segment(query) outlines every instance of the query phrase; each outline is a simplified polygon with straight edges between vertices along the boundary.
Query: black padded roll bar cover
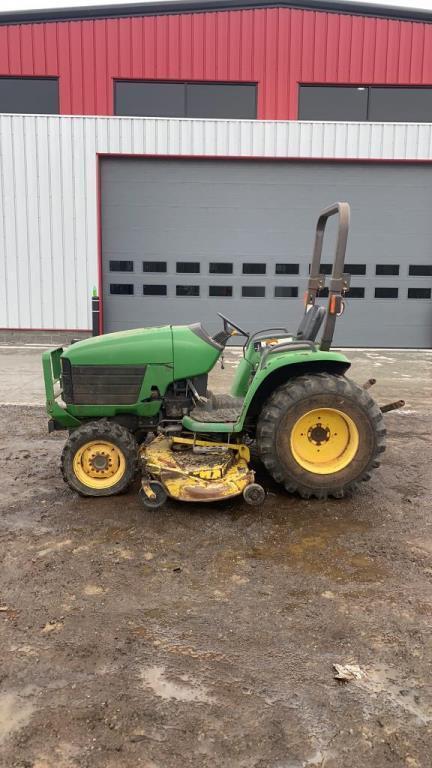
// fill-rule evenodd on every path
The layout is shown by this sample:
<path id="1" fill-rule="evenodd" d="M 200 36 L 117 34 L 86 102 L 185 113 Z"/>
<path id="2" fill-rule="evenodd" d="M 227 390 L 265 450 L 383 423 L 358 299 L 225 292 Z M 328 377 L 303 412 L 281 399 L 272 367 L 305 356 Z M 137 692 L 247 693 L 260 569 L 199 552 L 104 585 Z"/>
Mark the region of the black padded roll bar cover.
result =
<path id="1" fill-rule="evenodd" d="M 306 310 L 298 329 L 295 338 L 297 340 L 302 340 L 315 341 L 325 316 L 326 312 L 324 307 L 315 304 L 307 309 Z"/>
<path id="2" fill-rule="evenodd" d="M 320 273 L 322 249 L 325 230 L 328 220 L 331 216 L 339 214 L 339 219 L 337 239 L 332 275 L 333 278 L 341 278 L 344 271 L 345 255 L 349 228 L 350 220 L 350 205 L 346 202 L 336 202 L 321 211 L 317 222 L 310 277 L 317 277 Z"/>

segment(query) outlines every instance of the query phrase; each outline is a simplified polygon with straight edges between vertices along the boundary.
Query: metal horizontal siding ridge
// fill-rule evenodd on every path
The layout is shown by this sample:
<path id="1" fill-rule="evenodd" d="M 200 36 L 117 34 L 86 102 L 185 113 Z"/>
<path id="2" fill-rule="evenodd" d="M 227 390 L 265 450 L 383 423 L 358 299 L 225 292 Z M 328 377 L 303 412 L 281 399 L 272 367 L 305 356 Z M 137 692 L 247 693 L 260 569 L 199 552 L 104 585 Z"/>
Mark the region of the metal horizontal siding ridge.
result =
<path id="1" fill-rule="evenodd" d="M 13 115 L 0 115 L 0 328 L 81 329 L 91 328 L 89 299 L 93 286 L 98 285 L 98 227 L 97 154 L 106 154 L 146 156 L 199 157 L 400 161 L 432 161 L 432 124 L 245 121 Z"/>

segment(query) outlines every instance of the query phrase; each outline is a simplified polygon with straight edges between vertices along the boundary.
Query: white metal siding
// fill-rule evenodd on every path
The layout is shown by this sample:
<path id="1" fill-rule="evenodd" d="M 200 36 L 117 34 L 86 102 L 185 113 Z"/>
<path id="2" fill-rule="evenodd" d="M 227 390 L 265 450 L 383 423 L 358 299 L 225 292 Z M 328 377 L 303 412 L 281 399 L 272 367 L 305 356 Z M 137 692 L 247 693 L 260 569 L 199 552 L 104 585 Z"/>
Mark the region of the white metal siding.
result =
<path id="1" fill-rule="evenodd" d="M 0 115 L 0 328 L 85 329 L 90 327 L 90 294 L 98 279 L 97 153 L 139 155 L 343 159 L 432 161 L 432 124 L 346 123 L 201 120 L 98 117 L 80 117 Z"/>

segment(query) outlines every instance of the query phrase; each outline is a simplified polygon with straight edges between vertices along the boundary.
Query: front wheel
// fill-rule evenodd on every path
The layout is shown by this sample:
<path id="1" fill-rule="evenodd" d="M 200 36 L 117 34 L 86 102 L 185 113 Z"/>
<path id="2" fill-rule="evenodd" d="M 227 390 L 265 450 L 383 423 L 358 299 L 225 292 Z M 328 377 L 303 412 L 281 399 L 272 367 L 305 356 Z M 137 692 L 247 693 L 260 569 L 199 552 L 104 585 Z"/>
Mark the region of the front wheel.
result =
<path id="1" fill-rule="evenodd" d="M 84 496 L 109 496 L 121 493 L 127 490 L 134 480 L 138 471 L 138 448 L 135 438 L 125 427 L 105 419 L 85 423 L 72 432 L 62 452 L 61 467 L 63 478 L 71 489 Z"/>
<path id="2" fill-rule="evenodd" d="M 275 390 L 262 408 L 257 427 L 257 445 L 260 457 L 269 472 L 277 482 L 282 482 L 288 492 L 296 492 L 304 498 L 316 497 L 322 499 L 332 496 L 339 498 L 355 490 L 360 481 L 369 479 L 371 471 L 379 465 L 378 457 L 385 449 L 385 429 L 381 411 L 367 391 L 342 376 L 321 373 L 302 376 L 294 379 Z"/>

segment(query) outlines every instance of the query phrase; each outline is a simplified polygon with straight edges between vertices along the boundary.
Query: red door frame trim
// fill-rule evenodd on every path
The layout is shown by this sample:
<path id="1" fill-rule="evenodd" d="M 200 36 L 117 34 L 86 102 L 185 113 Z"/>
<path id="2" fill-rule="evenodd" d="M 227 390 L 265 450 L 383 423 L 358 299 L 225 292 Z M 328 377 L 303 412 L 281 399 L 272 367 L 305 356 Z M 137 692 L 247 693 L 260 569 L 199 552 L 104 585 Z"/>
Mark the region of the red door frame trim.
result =
<path id="1" fill-rule="evenodd" d="M 176 160 L 208 160 L 213 161 L 224 160 L 241 161 L 297 163 L 325 162 L 341 163 L 361 163 L 385 165 L 432 165 L 432 159 L 417 160 L 401 159 L 351 158 L 301 157 L 283 157 L 216 155 L 185 155 L 142 153 L 110 153 L 96 152 L 97 168 L 97 204 L 98 276 L 98 286 L 100 307 L 99 324 L 99 333 L 103 335 L 103 275 L 102 252 L 102 219 L 101 212 L 102 196 L 100 167 L 102 159 L 119 158 L 156 159 L 165 160 L 169 159 Z"/>

